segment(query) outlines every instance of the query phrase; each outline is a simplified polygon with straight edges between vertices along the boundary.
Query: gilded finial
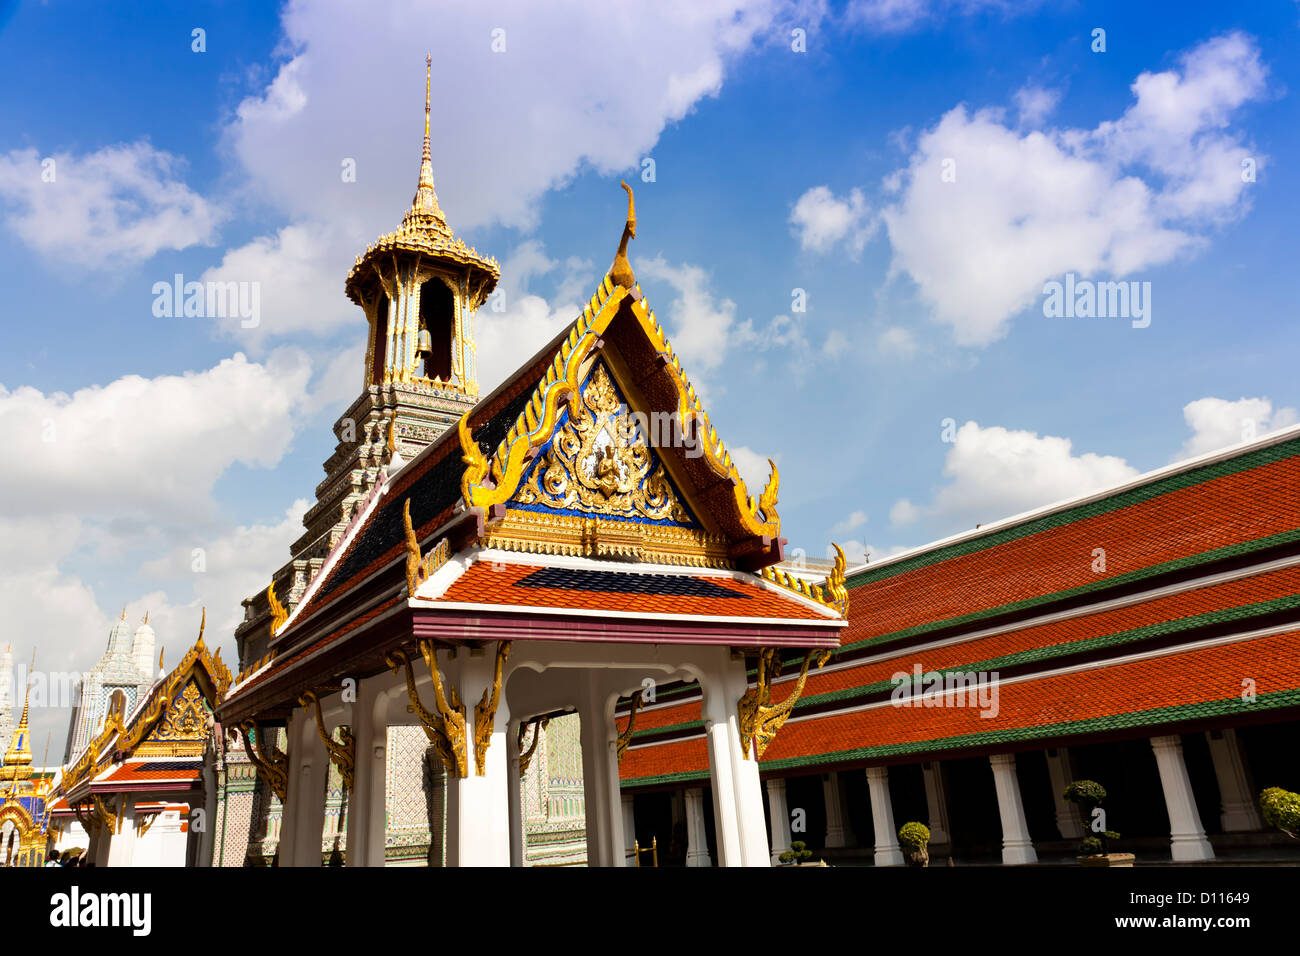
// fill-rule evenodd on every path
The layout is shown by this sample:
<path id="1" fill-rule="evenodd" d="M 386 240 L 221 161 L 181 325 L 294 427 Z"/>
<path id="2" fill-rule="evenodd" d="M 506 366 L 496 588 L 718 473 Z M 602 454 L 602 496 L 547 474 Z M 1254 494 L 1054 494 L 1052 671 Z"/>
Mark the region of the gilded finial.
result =
<path id="1" fill-rule="evenodd" d="M 125 621 L 126 619 L 126 606 L 124 606 L 121 613 L 120 620 Z"/>
<path id="2" fill-rule="evenodd" d="M 147 610 L 144 616 L 142 623 L 148 625 L 149 621 L 150 612 Z"/>
<path id="3" fill-rule="evenodd" d="M 159 670 L 161 671 L 165 668 L 163 663 L 164 657 L 165 647 L 160 649 L 159 654 Z"/>
<path id="4" fill-rule="evenodd" d="M 272 617 L 271 628 L 271 636 L 274 637 L 276 633 L 288 618 L 288 611 L 276 596 L 274 588 L 274 580 L 268 587 L 266 593 Z"/>
<path id="5" fill-rule="evenodd" d="M 616 285 L 620 285 L 629 290 L 633 289 L 636 283 L 635 276 L 627 257 L 627 246 L 630 239 L 636 237 L 636 222 L 633 192 L 631 188 L 625 181 L 621 181 L 620 185 L 628 193 L 628 212 L 625 226 L 617 253 L 609 272 L 609 277 Z"/>
<path id="6" fill-rule="evenodd" d="M 426 55 L 426 93 L 423 146 L 420 174 L 416 193 L 404 224 L 409 224 L 413 217 L 430 217 L 436 220 L 442 228 L 446 229 L 445 218 L 439 205 L 434 187 L 431 158 L 430 131 L 431 99 L 431 55 Z"/>
<path id="7" fill-rule="evenodd" d="M 201 621 L 199 634 L 196 643 L 197 646 L 203 646 L 203 638 L 206 622 L 206 607 L 204 606 L 201 613 Z"/>

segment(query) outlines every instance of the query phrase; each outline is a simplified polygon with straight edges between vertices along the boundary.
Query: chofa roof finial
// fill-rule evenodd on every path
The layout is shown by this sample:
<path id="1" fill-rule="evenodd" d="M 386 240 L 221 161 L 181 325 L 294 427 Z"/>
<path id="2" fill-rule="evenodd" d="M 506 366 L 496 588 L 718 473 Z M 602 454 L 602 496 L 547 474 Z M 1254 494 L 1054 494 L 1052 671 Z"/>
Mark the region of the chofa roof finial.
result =
<path id="1" fill-rule="evenodd" d="M 634 200 L 632 189 L 625 181 L 621 181 L 620 185 L 628 193 L 628 212 L 625 226 L 617 253 L 609 272 L 609 277 L 615 284 L 631 290 L 635 287 L 636 279 L 627 257 L 627 249 L 628 241 L 636 236 L 636 222 Z"/>

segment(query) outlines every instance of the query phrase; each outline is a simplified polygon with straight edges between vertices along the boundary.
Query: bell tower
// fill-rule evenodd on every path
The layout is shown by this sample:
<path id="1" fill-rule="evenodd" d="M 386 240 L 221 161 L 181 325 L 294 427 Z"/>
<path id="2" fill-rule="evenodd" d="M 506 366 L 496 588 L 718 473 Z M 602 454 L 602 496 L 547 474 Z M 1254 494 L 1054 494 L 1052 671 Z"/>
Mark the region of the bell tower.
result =
<path id="1" fill-rule="evenodd" d="M 473 317 L 495 287 L 501 273 L 496 259 L 482 256 L 450 230 L 435 191 L 430 146 L 431 58 L 426 58 L 426 92 L 422 156 L 416 193 L 398 228 L 378 238 L 357 258 L 345 281 L 345 294 L 364 311 L 368 327 L 361 393 L 335 424 L 336 450 L 324 464 L 326 478 L 316 488 L 316 503 L 304 516 L 305 533 L 291 546 L 292 559 L 272 577 L 276 600 L 291 611 L 345 529 L 359 500 L 367 495 L 392 451 L 407 461 L 454 424 L 477 402 L 479 391 Z M 245 619 L 236 630 L 241 666 L 259 658 L 267 651 L 272 615 L 270 596 L 264 591 L 244 600 Z"/>

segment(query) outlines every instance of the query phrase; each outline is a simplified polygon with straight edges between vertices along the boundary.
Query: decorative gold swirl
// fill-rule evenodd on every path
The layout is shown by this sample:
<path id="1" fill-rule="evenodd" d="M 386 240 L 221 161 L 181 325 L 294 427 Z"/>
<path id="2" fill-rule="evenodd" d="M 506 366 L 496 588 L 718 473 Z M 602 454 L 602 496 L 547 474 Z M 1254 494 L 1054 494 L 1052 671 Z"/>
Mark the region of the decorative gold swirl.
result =
<path id="1" fill-rule="evenodd" d="M 791 694 L 779 704 L 772 704 L 771 683 L 780 674 L 781 665 L 776 648 L 763 648 L 759 654 L 757 679 L 754 687 L 748 687 L 738 704 L 739 731 L 745 760 L 750 759 L 751 747 L 755 747 L 757 759 L 761 759 L 763 754 L 787 719 L 802 693 L 810 666 L 815 660 L 818 668 L 822 667 L 830 657 L 830 651 L 811 650 L 806 654 L 795 686 Z"/>
<path id="2" fill-rule="evenodd" d="M 498 641 L 496 650 L 493 681 L 489 688 L 485 688 L 479 703 L 475 707 L 475 738 L 474 745 L 476 765 L 476 775 L 484 777 L 486 770 L 485 761 L 498 707 L 504 666 L 510 652 L 510 641 Z"/>
<path id="3" fill-rule="evenodd" d="M 340 740 L 336 742 L 325 727 L 320 703 L 317 695 L 310 691 L 299 697 L 299 704 L 305 708 L 309 707 L 313 708 L 318 734 L 331 760 L 338 768 L 344 784 L 348 791 L 353 790 L 355 758 L 355 741 L 350 727 L 341 724 L 338 729 Z"/>

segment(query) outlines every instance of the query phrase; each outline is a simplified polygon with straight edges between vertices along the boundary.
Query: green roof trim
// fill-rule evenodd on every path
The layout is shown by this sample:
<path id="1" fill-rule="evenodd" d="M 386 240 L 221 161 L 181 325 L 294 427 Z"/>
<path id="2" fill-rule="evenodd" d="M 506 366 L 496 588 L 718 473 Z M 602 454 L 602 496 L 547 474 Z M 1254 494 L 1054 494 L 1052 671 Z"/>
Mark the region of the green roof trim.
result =
<path id="1" fill-rule="evenodd" d="M 843 645 L 831 655 L 836 656 L 865 647 L 873 647 L 944 628 L 975 622 L 989 617 L 1021 610 L 1119 585 L 1135 582 L 1157 575 L 1229 558 L 1241 556 L 1279 545 L 1300 541 L 1300 528 L 1262 538 L 1225 546 L 1123 574 L 1103 578 L 1073 588 L 1041 595 L 979 611 L 922 624 Z"/>
<path id="2" fill-rule="evenodd" d="M 1211 717 L 1230 717 L 1266 710 L 1300 706 L 1300 689 L 1290 689 L 1260 695 L 1252 702 L 1246 702 L 1239 696 L 1225 699 L 1146 710 L 1046 725 L 1011 728 L 965 735 L 896 744 L 862 747 L 810 756 L 759 762 L 762 770 L 778 770 L 863 759 L 882 759 L 897 756 L 990 746 L 1094 732 L 1106 732 Z"/>
<path id="3" fill-rule="evenodd" d="M 701 781 L 709 781 L 711 776 L 710 770 L 673 773 L 641 778 L 632 778 L 620 781 L 620 788 L 641 787 L 655 785 Z"/>
<path id="4" fill-rule="evenodd" d="M 981 536 L 923 553 L 898 562 L 874 568 L 870 566 L 850 576 L 845 584 L 850 588 L 883 580 L 914 570 L 1088 518 L 1112 512 L 1205 482 L 1271 464 L 1300 454 L 1300 437 L 1166 477 L 1132 489 Z"/>

